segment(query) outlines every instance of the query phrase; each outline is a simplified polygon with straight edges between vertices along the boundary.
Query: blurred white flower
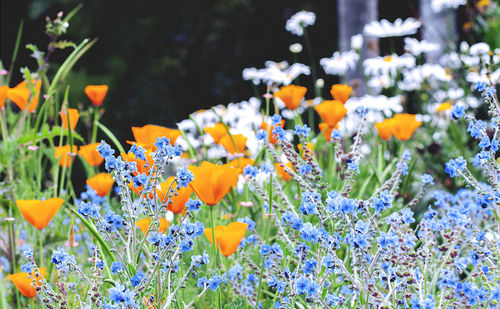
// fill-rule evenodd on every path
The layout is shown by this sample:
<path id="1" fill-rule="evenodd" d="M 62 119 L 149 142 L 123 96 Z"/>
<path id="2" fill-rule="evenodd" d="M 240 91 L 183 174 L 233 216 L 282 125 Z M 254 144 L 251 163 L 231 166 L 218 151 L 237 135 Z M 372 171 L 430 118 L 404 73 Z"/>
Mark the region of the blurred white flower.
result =
<path id="1" fill-rule="evenodd" d="M 313 12 L 305 11 L 299 11 L 293 15 L 287 20 L 286 25 L 286 30 L 298 36 L 302 36 L 303 34 L 303 29 L 308 26 L 314 25 L 316 18 L 315 14 Z"/>
<path id="2" fill-rule="evenodd" d="M 281 85 L 287 85 L 291 84 L 294 79 L 303 74 L 308 76 L 310 73 L 310 68 L 304 64 L 298 63 L 294 63 L 293 65 L 289 66 L 288 62 L 284 61 L 280 62 L 266 61 L 264 69 L 248 68 L 244 69 L 242 73 L 244 80 L 250 80 L 256 85 L 260 84 L 261 82 L 270 85 L 274 84 Z"/>
<path id="3" fill-rule="evenodd" d="M 356 34 L 358 35 L 353 35 L 351 38 L 351 49 L 353 49 L 358 50 L 362 48 L 363 42 L 363 38 L 362 34 Z"/>
<path id="4" fill-rule="evenodd" d="M 359 59 L 359 54 L 353 50 L 349 50 L 341 53 L 336 51 L 331 58 L 324 58 L 320 59 L 320 63 L 324 70 L 326 74 L 335 75 L 344 75 L 347 71 L 354 70 L 356 66 L 356 64 Z"/>
<path id="5" fill-rule="evenodd" d="M 398 87 L 403 90 L 410 91 L 414 90 L 419 89 L 424 81 L 432 81 L 447 82 L 451 81 L 452 77 L 442 66 L 435 64 L 426 63 L 411 69 L 403 70 L 402 73 L 403 79 L 398 83 Z"/>
<path id="6" fill-rule="evenodd" d="M 315 84 L 317 88 L 323 88 L 324 86 L 324 79 L 320 78 L 318 79 L 317 79 Z"/>
<path id="7" fill-rule="evenodd" d="M 303 46 L 299 43 L 293 43 L 295 44 L 291 44 L 289 47 L 290 52 L 297 54 L 301 52 L 302 52 L 303 48 Z"/>
<path id="8" fill-rule="evenodd" d="M 488 44 L 483 42 L 481 42 L 470 46 L 469 53 L 474 56 L 485 55 L 487 55 L 490 50 L 490 48 Z"/>
<path id="9" fill-rule="evenodd" d="M 455 9 L 462 5 L 466 5 L 467 0 L 432 0 L 431 6 L 432 10 L 436 13 L 438 13 L 444 10 L 445 9 L 451 8 Z"/>
<path id="10" fill-rule="evenodd" d="M 415 56 L 417 56 L 423 53 L 426 53 L 438 50 L 440 47 L 440 45 L 436 43 L 429 42 L 424 40 L 420 41 L 414 38 L 405 38 L 404 41 L 405 45 L 404 48 L 408 51 Z"/>
<path id="11" fill-rule="evenodd" d="M 468 72 L 465 78 L 469 83 L 475 84 L 480 81 L 481 81 L 485 82 L 489 84 L 490 80 L 493 85 L 499 84 L 500 82 L 500 68 L 495 71 L 491 72 L 491 74 L 485 69 L 481 69 L 480 73 L 475 71 Z"/>
<path id="12" fill-rule="evenodd" d="M 377 76 L 390 74 L 395 77 L 397 71 L 403 68 L 413 68 L 415 65 L 415 57 L 409 54 L 405 54 L 401 56 L 394 54 L 389 56 L 369 58 L 363 61 L 363 65 L 366 75 Z"/>
<path id="13" fill-rule="evenodd" d="M 421 25 L 421 22 L 415 19 L 410 17 L 403 21 L 401 18 L 396 19 L 393 24 L 384 18 L 380 21 L 374 21 L 367 24 L 364 27 L 363 33 L 369 36 L 381 38 L 390 37 L 394 37 L 410 35 L 415 33 Z"/>

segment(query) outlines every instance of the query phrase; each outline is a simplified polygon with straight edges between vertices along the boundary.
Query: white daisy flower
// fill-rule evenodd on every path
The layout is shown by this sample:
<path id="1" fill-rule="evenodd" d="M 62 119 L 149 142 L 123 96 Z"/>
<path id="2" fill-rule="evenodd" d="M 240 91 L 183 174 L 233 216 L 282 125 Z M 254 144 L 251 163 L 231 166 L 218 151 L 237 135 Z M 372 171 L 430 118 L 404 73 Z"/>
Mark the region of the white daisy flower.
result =
<path id="1" fill-rule="evenodd" d="M 409 54 L 405 54 L 401 56 L 394 54 L 389 56 L 369 58 L 363 61 L 363 65 L 365 72 L 365 74 L 373 76 L 387 75 L 390 74 L 394 77 L 397 71 L 403 68 L 411 68 L 415 67 L 415 57 Z"/>
<path id="2" fill-rule="evenodd" d="M 467 0 L 432 0 L 431 5 L 432 10 L 436 13 L 438 13 L 444 10 L 444 9 L 448 9 L 450 8 L 455 9 L 462 5 L 466 5 Z"/>
<path id="3" fill-rule="evenodd" d="M 417 56 L 423 53 L 426 53 L 438 50 L 440 47 L 440 45 L 436 43 L 429 42 L 424 40 L 420 41 L 414 38 L 406 38 L 404 39 L 405 47 L 404 45 L 405 50 L 406 50 L 415 56 Z"/>
<path id="4" fill-rule="evenodd" d="M 470 46 L 469 51 L 470 54 L 474 56 L 487 55 L 490 50 L 490 48 L 488 44 L 483 42 L 481 42 Z"/>
<path id="5" fill-rule="evenodd" d="M 358 35 L 353 35 L 351 38 L 351 49 L 353 49 L 358 50 L 362 48 L 363 42 L 363 38 L 362 34 L 356 34 Z"/>
<path id="6" fill-rule="evenodd" d="M 284 61 L 280 62 L 266 61 L 265 64 L 266 67 L 262 69 L 251 68 L 247 68 L 243 70 L 242 74 L 244 80 L 251 80 L 255 85 L 259 85 L 261 82 L 265 83 L 269 85 L 275 84 L 280 85 L 287 85 L 291 84 L 294 79 L 303 74 L 308 76 L 310 73 L 310 68 L 305 65 L 300 63 L 296 63 L 289 67 L 288 62 Z"/>
<path id="7" fill-rule="evenodd" d="M 410 17 L 403 21 L 401 18 L 396 19 L 393 24 L 384 18 L 380 21 L 374 21 L 369 23 L 364 26 L 363 33 L 366 35 L 379 38 L 404 36 L 408 35 L 415 34 L 418 29 L 421 25 L 421 22 L 415 19 Z"/>
<path id="8" fill-rule="evenodd" d="M 314 25 L 316 18 L 315 14 L 313 12 L 305 11 L 301 11 L 296 13 L 289 18 L 286 23 L 286 30 L 298 36 L 302 36 L 303 35 L 303 31 L 305 27 Z"/>
<path id="9" fill-rule="evenodd" d="M 343 52 L 335 52 L 331 58 L 324 58 L 320 59 L 320 63 L 324 70 L 326 74 L 335 75 L 344 75 L 347 71 L 354 70 L 359 59 L 359 54 L 353 50 Z"/>

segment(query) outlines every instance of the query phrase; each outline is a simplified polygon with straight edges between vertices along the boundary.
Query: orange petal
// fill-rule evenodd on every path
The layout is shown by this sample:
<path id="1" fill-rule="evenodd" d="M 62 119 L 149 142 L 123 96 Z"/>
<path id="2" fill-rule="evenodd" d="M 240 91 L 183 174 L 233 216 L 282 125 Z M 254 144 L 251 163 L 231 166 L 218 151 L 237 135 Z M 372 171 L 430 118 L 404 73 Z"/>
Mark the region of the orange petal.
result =
<path id="1" fill-rule="evenodd" d="M 107 85 L 89 85 L 85 87 L 84 91 L 85 93 L 91 101 L 94 106 L 101 106 L 106 96 L 107 92 L 109 88 Z"/>
<path id="2" fill-rule="evenodd" d="M 225 126 L 221 123 L 217 123 L 210 127 L 208 126 L 204 128 L 204 132 L 205 132 L 210 135 L 213 139 L 215 143 L 219 143 L 220 139 L 228 134 Z"/>
<path id="3" fill-rule="evenodd" d="M 83 145 L 85 146 L 80 146 L 78 153 L 89 165 L 96 167 L 100 165 L 105 160 L 100 155 L 97 150 L 97 146 L 101 143 L 92 143 L 94 144 Z"/>
<path id="4" fill-rule="evenodd" d="M 109 173 L 99 173 L 88 179 L 87 179 L 86 183 L 93 189 L 96 191 L 97 195 L 101 196 L 102 197 L 106 196 L 109 192 L 113 185 L 114 181 L 112 177 Z"/>
<path id="5" fill-rule="evenodd" d="M 151 219 L 149 218 L 144 218 L 146 219 L 141 219 L 136 222 L 136 226 L 138 226 L 143 233 L 146 234 L 148 230 L 151 223 Z M 164 234 L 166 231 L 166 229 L 169 225 L 170 227 L 170 222 L 166 220 L 166 219 L 162 217 L 163 218 L 159 218 L 159 232 Z"/>
<path id="6" fill-rule="evenodd" d="M 11 89 L 7 86 L 0 86 L 0 110 L 4 109 L 5 104 L 7 96 L 8 90 Z"/>
<path id="7" fill-rule="evenodd" d="M 347 113 L 347 109 L 346 109 L 341 101 L 335 100 L 327 100 L 316 106 L 315 109 L 318 113 L 323 121 L 330 127 L 334 127 L 344 118 Z"/>
<path id="8" fill-rule="evenodd" d="M 241 153 L 243 152 L 246 146 L 246 144 L 247 138 L 244 136 L 240 134 L 235 134 L 237 135 L 227 135 L 221 138 L 220 140 L 220 144 L 224 146 L 224 147 L 230 154 Z M 236 144 L 236 148 L 235 150 L 235 146 Z"/>
<path id="9" fill-rule="evenodd" d="M 60 146 L 55 147 L 55 157 L 60 159 L 59 160 L 58 164 L 62 167 L 70 167 L 70 166 L 74 159 L 74 157 L 77 153 L 78 149 L 76 145 L 73 145 L 73 148 L 71 148 L 71 145 L 66 145 L 58 147 Z"/>
<path id="10" fill-rule="evenodd" d="M 38 104 L 40 91 L 41 87 L 41 82 L 39 79 L 34 86 L 35 93 L 31 93 L 30 89 L 27 85 L 26 80 L 20 83 L 15 87 L 7 90 L 7 97 L 23 111 L 27 108 L 25 107 L 28 106 L 28 111 L 33 113 L 36 109 Z M 31 99 L 28 104 L 29 97 L 31 97 Z M 31 82 L 34 83 L 34 81 Z"/>
<path id="11" fill-rule="evenodd" d="M 164 182 L 157 187 L 156 192 L 159 198 L 162 203 L 166 203 L 168 199 L 167 195 L 169 188 L 175 193 L 171 198 L 171 202 L 167 204 L 167 210 L 171 211 L 175 214 L 181 213 L 184 209 L 185 205 L 192 193 L 192 188 L 188 186 L 189 187 L 178 188 L 176 183 L 174 183 L 175 177 L 171 176 Z"/>
<path id="12" fill-rule="evenodd" d="M 404 141 L 410 139 L 413 134 L 417 128 L 421 126 L 422 122 L 416 120 L 416 115 L 412 114 L 403 113 L 397 114 L 392 118 L 392 134 L 399 140 Z"/>
<path id="13" fill-rule="evenodd" d="M 392 119 L 385 119 L 385 120 L 381 122 L 375 123 L 375 127 L 377 130 L 380 136 L 383 140 L 388 140 L 391 138 L 392 134 Z"/>
<path id="14" fill-rule="evenodd" d="M 286 181 L 288 181 L 293 178 L 292 177 L 292 176 L 286 172 L 284 167 L 281 167 L 280 163 L 275 163 L 275 167 L 276 171 L 281 178 Z M 288 162 L 284 165 L 289 168 L 293 171 L 293 166 L 291 162 Z"/>
<path id="15" fill-rule="evenodd" d="M 14 284 L 21 294 L 27 297 L 31 298 L 36 296 L 37 294 L 35 287 L 32 286 L 33 280 L 36 276 L 36 272 L 31 273 L 31 278 L 29 278 L 29 274 L 25 272 L 20 272 L 18 273 L 10 274 L 8 277 L 10 281 Z M 46 276 L 46 268 L 40 268 L 38 269 L 44 279 Z M 36 285 L 41 286 L 42 284 L 42 278 L 36 278 Z"/>
<path id="16" fill-rule="evenodd" d="M 333 84 L 331 88 L 330 92 L 334 100 L 336 100 L 341 101 L 344 105 L 346 102 L 349 98 L 352 91 L 352 89 L 350 86 L 343 84 Z"/>
<path id="17" fill-rule="evenodd" d="M 248 224 L 240 222 L 233 222 L 225 226 L 216 226 L 214 231 L 215 237 L 217 244 L 220 249 L 221 254 L 227 257 L 233 254 L 237 251 L 238 247 L 246 232 Z M 208 240 L 213 246 L 212 230 L 211 228 L 207 228 L 203 231 Z"/>
<path id="18" fill-rule="evenodd" d="M 178 137 L 182 135 L 181 131 L 176 129 L 172 129 L 156 125 L 147 124 L 142 127 L 132 127 L 132 130 L 136 143 L 141 144 L 145 148 L 149 148 L 153 149 L 156 141 L 158 137 L 164 137 L 169 138 L 171 145 L 174 145 Z"/>
<path id="19" fill-rule="evenodd" d="M 241 169 L 240 174 L 243 173 L 243 169 L 248 165 L 252 165 L 254 164 L 254 160 L 249 158 L 241 157 L 242 158 L 233 159 L 232 161 L 228 162 L 228 165 L 233 167 L 235 168 L 239 168 Z"/>
<path id="20" fill-rule="evenodd" d="M 36 200 L 17 200 L 16 204 L 20 210 L 22 215 L 27 221 L 38 229 L 41 230 L 47 226 L 64 202 L 64 200 L 60 198 L 52 198 L 44 201 Z"/>
<path id="21" fill-rule="evenodd" d="M 63 129 L 67 130 L 68 128 L 68 113 L 69 115 L 69 121 L 71 126 L 71 130 L 74 130 L 78 121 L 79 117 L 79 113 L 78 109 L 69 108 L 67 111 L 60 111 L 59 114 L 60 116 Z"/>
<path id="22" fill-rule="evenodd" d="M 307 91 L 307 88 L 302 86 L 297 86 L 292 84 L 287 86 L 281 87 L 280 90 L 274 93 L 274 96 L 280 98 L 284 103 L 286 107 L 291 110 L 294 110 L 298 108 L 305 95 Z"/>

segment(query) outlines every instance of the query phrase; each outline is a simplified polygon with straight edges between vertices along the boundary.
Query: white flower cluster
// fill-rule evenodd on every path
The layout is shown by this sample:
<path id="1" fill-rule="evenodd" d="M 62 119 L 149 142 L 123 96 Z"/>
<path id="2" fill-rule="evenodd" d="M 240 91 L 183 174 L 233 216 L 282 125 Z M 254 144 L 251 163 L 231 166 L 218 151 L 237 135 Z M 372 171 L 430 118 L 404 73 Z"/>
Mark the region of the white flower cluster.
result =
<path id="1" fill-rule="evenodd" d="M 313 12 L 305 11 L 299 11 L 288 19 L 286 23 L 286 30 L 298 36 L 302 36 L 304 32 L 305 27 L 314 25 L 316 18 L 315 14 Z"/>
<path id="2" fill-rule="evenodd" d="M 350 50 L 345 52 L 339 53 L 341 52 L 335 52 L 331 58 L 324 58 L 320 59 L 320 63 L 324 70 L 326 74 L 337 75 L 343 75 L 347 72 L 355 69 L 357 61 L 359 60 L 359 55 L 355 50 Z"/>
<path id="3" fill-rule="evenodd" d="M 403 21 L 400 17 L 392 23 L 385 19 L 383 19 L 380 21 L 375 21 L 371 22 L 364 26 L 363 33 L 368 36 L 380 38 L 392 37 L 396 37 L 410 35 L 415 34 L 420 27 L 422 22 L 410 17 Z"/>
<path id="4" fill-rule="evenodd" d="M 284 61 L 280 62 L 266 61 L 265 64 L 265 68 L 259 69 L 253 67 L 249 68 L 245 68 L 242 73 L 244 80 L 251 80 L 255 85 L 259 85 L 260 83 L 264 83 L 268 85 L 276 84 L 277 85 L 287 85 L 291 84 L 294 79 L 303 74 L 308 76 L 310 73 L 310 67 L 300 63 L 295 63 L 289 66 L 288 62 Z"/>
<path id="5" fill-rule="evenodd" d="M 467 2 L 467 0 L 432 0 L 431 6 L 432 10 L 436 13 L 438 13 L 446 9 L 455 9 L 462 5 L 465 5 Z"/>

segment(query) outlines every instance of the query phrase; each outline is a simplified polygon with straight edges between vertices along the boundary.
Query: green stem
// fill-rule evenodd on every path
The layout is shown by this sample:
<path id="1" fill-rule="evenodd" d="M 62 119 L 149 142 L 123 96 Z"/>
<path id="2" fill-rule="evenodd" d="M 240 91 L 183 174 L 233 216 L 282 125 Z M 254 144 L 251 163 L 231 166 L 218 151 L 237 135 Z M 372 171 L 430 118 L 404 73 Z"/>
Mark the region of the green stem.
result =
<path id="1" fill-rule="evenodd" d="M 217 268 L 217 273 L 219 273 L 217 262 L 217 249 L 218 245 L 215 238 L 215 230 L 213 210 L 214 206 L 209 206 L 210 210 L 211 229 L 212 231 L 212 244 L 213 262 L 213 266 L 216 270 Z M 217 299 L 218 307 L 221 308 L 220 297 L 220 289 L 218 289 L 217 292 Z"/>
<path id="2" fill-rule="evenodd" d="M 10 83 L 15 62 L 16 61 L 19 48 L 21 39 L 22 32 L 23 30 L 24 20 L 21 20 L 20 24 L 19 25 L 15 44 L 13 53 L 6 80 L 5 79 L 5 84 L 8 86 Z"/>
<path id="3" fill-rule="evenodd" d="M 273 190 L 272 181 L 272 175 L 270 176 L 269 189 L 269 194 L 268 217 L 266 221 L 266 227 L 264 239 L 264 244 L 267 244 L 269 236 L 270 226 L 270 222 L 271 218 L 270 217 L 272 210 L 272 201 L 273 203 L 272 195 L 273 193 L 272 188 Z M 262 262 L 261 262 L 259 278 L 259 283 L 257 292 L 257 296 L 255 305 L 255 309 L 259 308 L 258 307 L 261 291 L 265 260 L 263 256 L 262 258 Z"/>
<path id="4" fill-rule="evenodd" d="M 40 230 L 38 234 L 39 238 L 39 257 L 40 259 L 39 264 L 40 266 L 38 267 L 43 267 L 44 265 L 43 245 L 43 230 Z"/>
<path id="5" fill-rule="evenodd" d="M 91 143 L 95 143 L 96 142 L 97 134 L 97 126 L 99 118 L 99 114 L 98 107 L 94 106 L 94 110 L 93 125 L 91 139 Z"/>

